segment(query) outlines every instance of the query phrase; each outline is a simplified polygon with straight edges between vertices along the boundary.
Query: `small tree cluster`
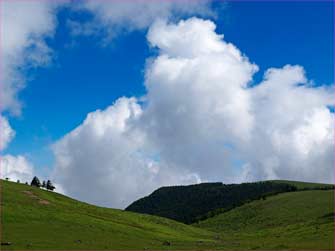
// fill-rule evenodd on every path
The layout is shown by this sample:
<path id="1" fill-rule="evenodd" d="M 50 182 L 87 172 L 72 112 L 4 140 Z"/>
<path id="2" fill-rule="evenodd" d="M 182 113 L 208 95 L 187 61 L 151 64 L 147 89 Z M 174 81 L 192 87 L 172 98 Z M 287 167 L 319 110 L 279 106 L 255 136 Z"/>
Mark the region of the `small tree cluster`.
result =
<path id="1" fill-rule="evenodd" d="M 34 186 L 40 188 L 40 187 L 45 188 L 48 190 L 52 191 L 56 188 L 55 187 L 50 180 L 44 181 L 43 180 L 42 185 L 39 179 L 35 176 L 32 181 L 31 184 L 31 186 Z"/>
<path id="2" fill-rule="evenodd" d="M 40 179 L 39 181 L 38 177 L 35 176 L 32 180 L 31 182 L 31 186 L 34 186 L 40 188 L 41 186 Z"/>
<path id="3" fill-rule="evenodd" d="M 47 189 L 52 191 L 56 188 L 55 187 L 51 182 L 49 179 L 47 182 Z"/>

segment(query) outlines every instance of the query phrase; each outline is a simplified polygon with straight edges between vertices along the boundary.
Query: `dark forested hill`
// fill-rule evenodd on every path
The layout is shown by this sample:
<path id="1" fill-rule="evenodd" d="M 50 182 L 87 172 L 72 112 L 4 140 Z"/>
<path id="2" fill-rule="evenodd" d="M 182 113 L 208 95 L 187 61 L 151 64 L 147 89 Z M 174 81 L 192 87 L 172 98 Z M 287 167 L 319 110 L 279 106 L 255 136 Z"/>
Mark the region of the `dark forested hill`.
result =
<path id="1" fill-rule="evenodd" d="M 189 224 L 199 221 L 236 207 L 253 200 L 263 199 L 267 196 L 284 192 L 288 192 L 297 190 L 296 186 L 291 184 L 269 181 L 264 182 L 248 183 L 239 184 L 207 183 L 185 186 L 162 187 L 155 191 L 150 195 L 136 201 L 125 209 L 130 211 L 156 215 L 165 217 Z"/>

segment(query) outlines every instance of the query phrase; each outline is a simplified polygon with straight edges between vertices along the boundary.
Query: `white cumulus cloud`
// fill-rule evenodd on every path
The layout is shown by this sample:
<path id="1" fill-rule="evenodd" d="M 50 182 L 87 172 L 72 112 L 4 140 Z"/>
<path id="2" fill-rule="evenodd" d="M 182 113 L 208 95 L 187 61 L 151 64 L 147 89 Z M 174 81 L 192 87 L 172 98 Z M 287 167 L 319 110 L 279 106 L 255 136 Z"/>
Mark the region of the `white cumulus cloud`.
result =
<path id="1" fill-rule="evenodd" d="M 206 179 L 210 179 L 216 175 L 220 174 L 217 178 L 229 180 L 232 174 L 229 162 L 232 156 L 231 145 L 247 141 L 251 136 L 251 131 L 255 122 L 250 110 L 251 102 L 251 97 L 246 87 L 257 67 L 253 64 L 233 45 L 224 41 L 222 36 L 215 33 L 215 27 L 214 22 L 193 18 L 174 24 L 168 24 L 164 22 L 159 22 L 152 26 L 148 34 L 148 39 L 152 46 L 157 46 L 160 50 L 160 54 L 148 67 L 146 72 L 147 102 L 147 108 L 142 120 L 142 124 L 150 139 L 159 151 L 162 159 L 168 162 L 172 162 L 180 167 L 195 170 L 201 174 Z"/>
<path id="2" fill-rule="evenodd" d="M 147 62 L 145 73 L 145 84 L 147 93 L 141 102 L 134 98 L 122 98 L 108 108 L 90 113 L 82 124 L 59 140 L 54 146 L 54 150 L 56 161 L 54 175 L 56 182 L 62 185 L 67 193 L 78 198 L 94 203 L 116 207 L 123 207 L 135 199 L 147 194 L 157 187 L 168 184 L 183 184 L 204 181 L 219 181 L 230 182 L 277 178 L 282 179 L 305 180 L 325 182 L 333 182 L 333 143 L 334 133 L 333 124 L 334 116 L 326 106 L 332 106 L 332 88 L 316 87 L 307 80 L 303 67 L 287 65 L 281 68 L 267 70 L 262 82 L 252 87 L 249 84 L 258 68 L 234 45 L 225 41 L 222 35 L 216 34 L 214 22 L 195 18 L 175 23 L 157 21 L 150 27 L 147 37 L 150 45 L 159 49 L 158 55 Z"/>
<path id="3" fill-rule="evenodd" d="M 68 134 L 53 146 L 56 159 L 56 168 L 53 175 L 54 181 L 62 186 L 64 192 L 82 200 L 106 206 L 120 207 L 124 207 L 131 201 L 136 199 L 141 196 L 150 192 L 158 186 L 165 184 L 178 184 L 186 181 L 193 182 L 197 181 L 196 176 L 194 177 L 190 174 L 183 177 L 179 171 L 167 169 L 157 164 L 153 159 L 149 157 L 144 134 L 133 125 L 142 114 L 142 110 L 135 98 L 120 98 L 115 104 L 102 111 L 100 110 L 90 113 L 81 125 Z"/>
<path id="4" fill-rule="evenodd" d="M 333 127 L 334 114 L 330 112 L 327 106 L 333 106 L 333 88 L 313 87 L 307 82 L 303 67 L 287 65 L 280 69 L 269 69 L 265 74 L 263 82 L 250 90 L 253 99 L 252 106 L 253 113 L 256 121 L 250 142 L 244 150 L 246 159 L 249 163 L 250 174 L 249 178 L 256 179 L 289 179 L 306 180 L 322 182 L 333 182 L 334 178 L 332 173 L 334 161 L 333 154 L 334 125 Z"/>

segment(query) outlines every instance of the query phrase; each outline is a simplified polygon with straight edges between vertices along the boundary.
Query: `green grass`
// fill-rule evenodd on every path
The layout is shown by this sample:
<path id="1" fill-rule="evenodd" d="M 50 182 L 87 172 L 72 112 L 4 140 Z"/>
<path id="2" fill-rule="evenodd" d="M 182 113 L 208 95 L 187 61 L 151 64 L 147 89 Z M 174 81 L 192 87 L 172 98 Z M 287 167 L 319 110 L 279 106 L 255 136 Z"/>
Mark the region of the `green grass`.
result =
<path id="1" fill-rule="evenodd" d="M 98 207 L 77 201 L 59 194 L 35 188 L 27 185 L 4 181 L 1 181 L 2 189 L 2 197 L 1 220 L 2 232 L 1 241 L 13 243 L 5 249 L 37 249 L 41 250 L 50 249 L 135 249 L 207 249 L 215 247 L 214 234 L 208 231 L 193 227 L 160 217 L 145 215 L 113 209 Z M 172 246 L 163 246 L 164 241 L 170 241 Z M 39 203 L 41 199 L 50 202 L 46 205 Z M 29 191 L 38 197 L 32 197 L 24 191 Z"/>
<path id="2" fill-rule="evenodd" d="M 304 191 L 285 193 L 269 197 L 265 200 L 260 200 L 252 202 L 194 225 L 211 231 L 221 233 L 220 237 L 223 243 L 229 243 L 233 249 L 330 249 L 334 249 L 334 194 L 333 190 L 321 191 L 323 190 L 313 190 L 311 191 Z"/>
<path id="3" fill-rule="evenodd" d="M 329 188 L 331 188 L 335 185 L 327 184 L 317 183 L 305 182 L 297 181 L 279 180 L 271 180 L 271 182 L 279 183 L 283 183 L 295 186 L 298 190 L 311 189 Z"/>
<path id="4" fill-rule="evenodd" d="M 155 216 L 146 215 L 119 210 L 99 207 L 80 202 L 59 194 L 38 189 L 27 185 L 4 181 L 0 181 L 2 188 L 1 221 L 1 241 L 13 243 L 6 250 L 74 250 L 101 250 L 105 249 L 136 250 L 150 249 L 161 250 L 203 250 L 207 249 L 240 250 L 261 249 L 265 250 L 283 249 L 287 250 L 298 249 L 333 249 L 333 231 L 334 227 L 333 218 L 334 207 L 333 190 L 324 191 L 320 190 L 304 191 L 285 193 L 269 197 L 265 200 L 254 201 L 209 219 L 193 226 L 187 225 L 171 220 Z M 171 246 L 162 245 L 164 241 L 169 241 Z M 46 201 L 50 204 L 40 204 L 41 200 Z"/>

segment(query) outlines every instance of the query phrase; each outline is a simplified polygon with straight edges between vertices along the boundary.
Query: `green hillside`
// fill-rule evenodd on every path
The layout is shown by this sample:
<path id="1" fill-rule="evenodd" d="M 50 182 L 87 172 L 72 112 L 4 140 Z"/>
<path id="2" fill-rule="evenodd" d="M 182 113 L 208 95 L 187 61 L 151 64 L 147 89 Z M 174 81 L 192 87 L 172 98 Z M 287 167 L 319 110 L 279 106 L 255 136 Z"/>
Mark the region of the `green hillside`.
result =
<path id="1" fill-rule="evenodd" d="M 235 184 L 211 183 L 205 183 L 192 185 L 163 187 L 158 189 L 148 196 L 140 199 L 136 201 L 126 208 L 126 210 L 136 212 L 160 216 L 172 219 L 189 224 L 205 219 L 214 215 L 231 209 L 250 201 L 262 198 L 262 197 L 279 193 L 293 191 L 297 189 L 295 186 L 285 183 L 267 181 L 262 182 Z"/>
<path id="2" fill-rule="evenodd" d="M 315 190 L 283 193 L 252 201 L 194 225 L 187 225 L 169 219 L 119 210 L 93 206 L 56 193 L 43 190 L 26 185 L 1 180 L 2 195 L 1 208 L 1 243 L 11 242 L 10 246 L 2 246 L 1 249 L 12 250 L 101 250 L 106 249 L 113 250 L 142 250 L 146 249 L 157 250 L 244 250 L 257 249 L 264 250 L 285 249 L 289 250 L 326 249 L 333 249 L 334 209 L 333 190 Z"/>
<path id="3" fill-rule="evenodd" d="M 296 181 L 280 180 L 273 180 L 269 182 L 282 183 L 288 184 L 294 186 L 299 190 L 312 190 L 319 189 L 334 189 L 334 185 L 330 184 L 315 183 L 307 182 Z"/>
<path id="4" fill-rule="evenodd" d="M 254 249 L 324 249 L 333 250 L 334 244 L 334 190 L 312 190 L 310 191 L 304 191 L 285 193 L 269 197 L 265 200 L 259 200 L 251 202 L 227 212 L 193 225 L 198 227 L 220 233 L 221 240 L 225 243 L 229 243 L 233 249 L 243 247 Z"/>
<path id="5" fill-rule="evenodd" d="M 1 223 L 2 231 L 1 242 L 9 242 L 13 243 L 5 248 L 19 250 L 36 249 L 40 250 L 51 249 L 97 249 L 142 249 L 146 248 L 155 249 L 208 249 L 214 248 L 214 234 L 208 231 L 179 223 L 171 220 L 153 216 L 143 215 L 125 211 L 98 207 L 77 201 L 56 193 L 43 190 L 26 185 L 1 180 L 2 192 Z"/>

